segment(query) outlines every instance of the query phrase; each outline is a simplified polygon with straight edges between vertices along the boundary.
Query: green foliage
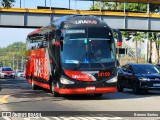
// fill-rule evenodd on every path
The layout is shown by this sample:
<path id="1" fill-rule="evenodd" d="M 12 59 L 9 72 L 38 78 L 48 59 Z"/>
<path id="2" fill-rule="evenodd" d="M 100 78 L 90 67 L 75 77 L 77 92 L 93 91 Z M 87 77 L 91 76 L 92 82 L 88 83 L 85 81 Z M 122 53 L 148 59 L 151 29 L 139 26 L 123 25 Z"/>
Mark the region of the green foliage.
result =
<path id="1" fill-rule="evenodd" d="M 147 4 L 141 3 L 125 3 L 125 11 L 130 12 L 147 12 Z M 124 3 L 114 2 L 102 2 L 101 5 L 102 3 L 101 8 L 103 10 L 116 10 L 123 11 L 124 9 Z M 149 5 L 150 13 L 158 13 L 160 10 L 160 5 L 156 4 L 151 4 Z M 96 10 L 98 9 L 99 11 L 100 7 L 100 2 L 97 2 L 93 5 L 95 6 L 91 5 L 90 10 L 93 10 L 93 8 Z"/>
<path id="2" fill-rule="evenodd" d="M 147 12 L 147 4 L 143 4 L 133 3 L 126 3 L 125 10 L 127 11 L 140 12 Z M 123 10 L 124 8 L 124 3 L 121 3 L 120 10 Z"/>
<path id="3" fill-rule="evenodd" d="M 156 4 L 150 4 L 150 12 L 153 13 L 158 13 L 160 10 L 160 5 Z"/>
<path id="4" fill-rule="evenodd" d="M 6 66 L 14 67 L 13 66 L 13 60 L 15 65 L 14 68 L 15 69 L 16 69 L 18 68 L 16 67 L 21 65 L 16 65 L 18 60 L 19 64 L 20 63 L 22 59 L 24 62 L 25 56 L 26 44 L 22 42 L 14 42 L 14 43 L 6 47 L 2 48 L 0 48 L 0 66 L 2 66 L 2 64 Z"/>
<path id="5" fill-rule="evenodd" d="M 144 33 L 140 32 L 141 33 L 138 32 L 135 34 L 134 41 L 142 41 L 143 43 Z"/>
<path id="6" fill-rule="evenodd" d="M 106 2 L 97 2 L 93 5 L 91 5 L 90 10 L 99 10 L 101 8 L 103 11 L 106 7 L 107 2 L 106 4 Z"/>
<path id="7" fill-rule="evenodd" d="M 121 31 L 122 37 L 122 38 L 126 38 L 124 39 L 129 40 L 130 38 L 130 36 L 128 32 L 126 31 Z"/>
<path id="8" fill-rule="evenodd" d="M 12 7 L 14 2 L 16 1 L 14 0 L 2 0 L 2 6 L 5 8 L 11 8 Z"/>

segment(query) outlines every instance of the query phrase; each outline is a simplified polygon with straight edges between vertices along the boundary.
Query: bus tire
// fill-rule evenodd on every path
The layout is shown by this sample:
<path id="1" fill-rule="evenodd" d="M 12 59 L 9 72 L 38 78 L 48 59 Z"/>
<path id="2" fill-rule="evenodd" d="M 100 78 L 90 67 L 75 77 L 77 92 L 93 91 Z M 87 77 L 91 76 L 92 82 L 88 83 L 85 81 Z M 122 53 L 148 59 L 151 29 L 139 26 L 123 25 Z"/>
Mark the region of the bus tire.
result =
<path id="1" fill-rule="evenodd" d="M 53 81 L 51 81 L 50 86 L 50 90 L 51 94 L 55 97 L 59 97 L 61 95 L 59 93 L 54 90 L 54 87 L 55 85 Z"/>
<path id="2" fill-rule="evenodd" d="M 34 83 L 34 80 L 32 76 L 31 78 L 31 82 L 32 90 L 38 90 L 38 85 L 37 87 Z"/>

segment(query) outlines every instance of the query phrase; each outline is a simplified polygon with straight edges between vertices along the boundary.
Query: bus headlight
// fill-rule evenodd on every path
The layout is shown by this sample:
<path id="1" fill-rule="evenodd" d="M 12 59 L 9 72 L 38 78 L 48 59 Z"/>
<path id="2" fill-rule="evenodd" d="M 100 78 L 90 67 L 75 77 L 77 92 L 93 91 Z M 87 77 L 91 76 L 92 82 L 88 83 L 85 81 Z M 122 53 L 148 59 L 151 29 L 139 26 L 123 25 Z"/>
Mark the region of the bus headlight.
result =
<path id="1" fill-rule="evenodd" d="M 74 84 L 74 82 L 64 78 L 60 78 L 60 82 L 63 84 Z"/>
<path id="2" fill-rule="evenodd" d="M 108 83 L 112 83 L 117 82 L 117 76 L 116 76 L 112 78 L 111 79 L 106 81 Z"/>

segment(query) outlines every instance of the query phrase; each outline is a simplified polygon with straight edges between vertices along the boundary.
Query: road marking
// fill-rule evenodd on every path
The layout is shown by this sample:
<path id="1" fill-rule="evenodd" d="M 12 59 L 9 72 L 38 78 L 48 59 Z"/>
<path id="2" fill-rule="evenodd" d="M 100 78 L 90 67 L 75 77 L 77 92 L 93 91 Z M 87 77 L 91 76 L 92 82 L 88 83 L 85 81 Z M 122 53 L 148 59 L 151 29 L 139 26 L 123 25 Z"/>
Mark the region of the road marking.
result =
<path id="1" fill-rule="evenodd" d="M 1 120 L 13 120 L 11 118 L 7 117 L 3 117 L 3 119 Z"/>
<path id="2" fill-rule="evenodd" d="M 6 95 L 1 98 L 0 99 L 0 103 L 4 104 L 5 103 L 9 103 L 5 100 L 11 95 Z"/>

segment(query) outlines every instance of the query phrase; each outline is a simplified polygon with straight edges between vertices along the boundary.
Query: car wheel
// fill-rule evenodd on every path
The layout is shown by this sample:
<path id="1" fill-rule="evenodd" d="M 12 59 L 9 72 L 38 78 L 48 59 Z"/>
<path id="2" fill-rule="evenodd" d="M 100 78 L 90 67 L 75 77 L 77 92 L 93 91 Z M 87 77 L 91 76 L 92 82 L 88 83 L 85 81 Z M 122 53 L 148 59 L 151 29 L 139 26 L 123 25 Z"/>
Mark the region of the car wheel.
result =
<path id="1" fill-rule="evenodd" d="M 135 86 L 134 84 L 133 91 L 134 94 L 139 94 L 140 92 L 140 90 L 138 84 L 136 84 Z"/>
<path id="2" fill-rule="evenodd" d="M 123 92 L 124 88 L 121 84 L 122 83 L 118 81 L 117 84 L 117 91 L 119 92 Z"/>

